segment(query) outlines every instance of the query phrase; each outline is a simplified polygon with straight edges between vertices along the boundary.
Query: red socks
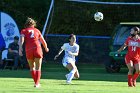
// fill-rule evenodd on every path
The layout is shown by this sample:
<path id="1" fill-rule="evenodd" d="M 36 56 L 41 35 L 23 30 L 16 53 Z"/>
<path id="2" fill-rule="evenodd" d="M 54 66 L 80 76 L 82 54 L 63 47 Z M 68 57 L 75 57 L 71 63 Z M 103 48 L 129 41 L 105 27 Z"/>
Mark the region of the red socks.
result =
<path id="1" fill-rule="evenodd" d="M 128 75 L 128 86 L 130 87 L 134 86 L 132 84 L 132 75 Z"/>
<path id="2" fill-rule="evenodd" d="M 136 86 L 136 81 L 139 76 L 138 72 L 137 74 L 136 72 L 133 76 L 132 80 L 133 84 L 133 86 Z"/>
<path id="3" fill-rule="evenodd" d="M 136 81 L 139 76 L 139 75 L 140 74 L 136 73 L 133 75 L 128 75 L 128 85 L 129 87 L 133 87 L 134 86 L 135 88 L 136 84 Z"/>
<path id="4" fill-rule="evenodd" d="M 39 84 L 41 76 L 41 71 L 38 71 L 34 70 L 30 72 L 32 73 L 31 74 L 34 81 L 36 85 Z"/>
<path id="5" fill-rule="evenodd" d="M 35 83 L 36 81 L 36 72 L 37 71 L 33 70 L 31 72 L 32 77 L 34 81 Z"/>
<path id="6" fill-rule="evenodd" d="M 41 71 L 36 71 L 36 82 L 35 83 L 36 85 L 39 84 L 41 76 Z"/>

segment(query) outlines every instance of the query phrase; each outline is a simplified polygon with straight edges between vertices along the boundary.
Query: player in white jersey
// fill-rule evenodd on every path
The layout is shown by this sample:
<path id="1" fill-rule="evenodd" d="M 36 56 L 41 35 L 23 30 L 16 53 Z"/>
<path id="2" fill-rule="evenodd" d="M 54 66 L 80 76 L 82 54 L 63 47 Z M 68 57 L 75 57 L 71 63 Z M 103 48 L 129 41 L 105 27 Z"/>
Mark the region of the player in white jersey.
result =
<path id="1" fill-rule="evenodd" d="M 67 77 L 66 83 L 70 84 L 72 79 L 75 78 L 79 79 L 77 78 L 79 78 L 79 73 L 77 68 L 75 64 L 75 60 L 76 62 L 75 57 L 76 56 L 78 56 L 79 52 L 79 46 L 80 45 L 76 44 L 76 36 L 73 34 L 72 33 L 69 37 L 69 43 L 64 43 L 57 55 L 54 57 L 54 60 L 56 60 L 59 55 L 63 52 L 64 49 L 65 53 L 65 54 L 62 61 L 63 66 L 67 68 L 70 72 L 71 73 L 66 74 L 66 79 Z"/>

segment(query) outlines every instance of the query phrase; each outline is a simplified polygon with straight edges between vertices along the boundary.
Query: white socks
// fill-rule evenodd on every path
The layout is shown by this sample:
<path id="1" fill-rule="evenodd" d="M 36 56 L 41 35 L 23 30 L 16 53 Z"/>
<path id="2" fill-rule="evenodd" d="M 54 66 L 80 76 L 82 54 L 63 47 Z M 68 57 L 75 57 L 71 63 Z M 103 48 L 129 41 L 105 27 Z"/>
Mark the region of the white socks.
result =
<path id="1" fill-rule="evenodd" d="M 67 82 L 71 82 L 71 81 L 73 78 L 75 73 L 75 69 L 73 69 L 73 71 L 72 69 L 68 75 L 67 80 Z"/>

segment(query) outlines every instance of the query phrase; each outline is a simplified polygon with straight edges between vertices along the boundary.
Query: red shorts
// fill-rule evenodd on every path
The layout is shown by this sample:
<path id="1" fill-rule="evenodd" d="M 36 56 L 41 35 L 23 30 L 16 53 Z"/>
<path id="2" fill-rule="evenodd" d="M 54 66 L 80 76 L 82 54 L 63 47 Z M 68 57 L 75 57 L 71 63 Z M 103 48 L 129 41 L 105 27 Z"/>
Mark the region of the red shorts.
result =
<path id="1" fill-rule="evenodd" d="M 131 62 L 133 62 L 133 64 L 136 64 L 140 62 L 140 58 L 133 58 L 128 55 L 126 55 L 125 58 L 125 63 L 127 64 Z"/>
<path id="2" fill-rule="evenodd" d="M 41 47 L 36 47 L 38 48 L 33 48 L 27 51 L 26 52 L 26 58 L 32 60 L 34 60 L 34 58 L 43 58 L 43 54 L 42 49 Z"/>

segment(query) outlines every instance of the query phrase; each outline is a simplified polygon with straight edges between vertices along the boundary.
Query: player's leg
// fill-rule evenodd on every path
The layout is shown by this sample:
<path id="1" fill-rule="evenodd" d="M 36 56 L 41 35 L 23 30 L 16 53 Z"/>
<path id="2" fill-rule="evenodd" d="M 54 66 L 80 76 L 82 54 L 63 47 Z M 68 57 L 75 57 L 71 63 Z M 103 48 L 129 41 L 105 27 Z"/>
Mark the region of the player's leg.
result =
<path id="1" fill-rule="evenodd" d="M 34 60 L 33 53 L 33 49 L 31 50 L 26 52 L 26 56 L 30 69 L 31 74 L 35 84 L 36 81 L 36 68 L 35 70 L 36 66 Z"/>
<path id="2" fill-rule="evenodd" d="M 34 59 L 36 66 L 36 82 L 35 83 L 36 87 L 40 87 L 40 83 L 41 73 L 41 68 L 43 55 L 42 48 L 40 47 L 35 49 L 34 50 L 34 55 L 35 59 Z"/>
<path id="3" fill-rule="evenodd" d="M 67 69 L 71 69 L 69 74 L 68 75 L 67 79 L 67 83 L 71 83 L 71 81 L 73 78 L 76 71 L 77 70 L 75 65 L 71 62 L 72 63 L 68 63 L 66 67 Z"/>
<path id="4" fill-rule="evenodd" d="M 78 79 L 80 77 L 79 72 L 76 66 L 75 67 L 76 71 L 75 72 L 73 79 Z M 74 68 L 70 65 L 66 65 L 68 66 L 66 68 L 70 71 Z M 68 74 L 65 75 L 67 79 L 68 75 Z"/>
<path id="5" fill-rule="evenodd" d="M 132 85 L 132 81 L 133 73 L 134 69 L 132 61 L 130 63 L 126 64 L 128 68 L 129 72 L 128 70 L 128 86 L 130 87 L 134 86 Z"/>
<path id="6" fill-rule="evenodd" d="M 79 72 L 78 69 L 77 69 L 74 75 L 75 80 L 76 79 L 80 78 Z M 77 68 L 77 67 L 76 66 L 76 68 Z"/>
<path id="7" fill-rule="evenodd" d="M 129 71 L 128 72 L 128 77 L 127 75 L 128 81 L 128 86 L 131 87 L 133 86 L 132 81 L 133 74 L 134 70 L 134 65 L 132 61 L 132 59 L 129 59 L 131 58 L 127 55 L 126 54 L 125 61 L 125 62 L 127 66 Z"/>
<path id="8" fill-rule="evenodd" d="M 36 81 L 36 76 L 35 63 L 33 59 L 27 59 L 30 69 L 31 74 L 35 84 Z"/>
<path id="9" fill-rule="evenodd" d="M 36 85 L 40 84 L 39 81 L 40 83 L 41 73 L 41 68 L 42 62 L 42 58 L 35 58 L 36 70 L 36 79 L 37 79 L 35 83 Z"/>
<path id="10" fill-rule="evenodd" d="M 140 72 L 140 62 L 137 61 L 135 65 L 134 63 L 135 70 L 136 70 L 134 75 L 133 76 L 133 81 L 132 79 L 133 83 L 133 86 L 136 86 L 136 81 L 139 76 Z"/>

